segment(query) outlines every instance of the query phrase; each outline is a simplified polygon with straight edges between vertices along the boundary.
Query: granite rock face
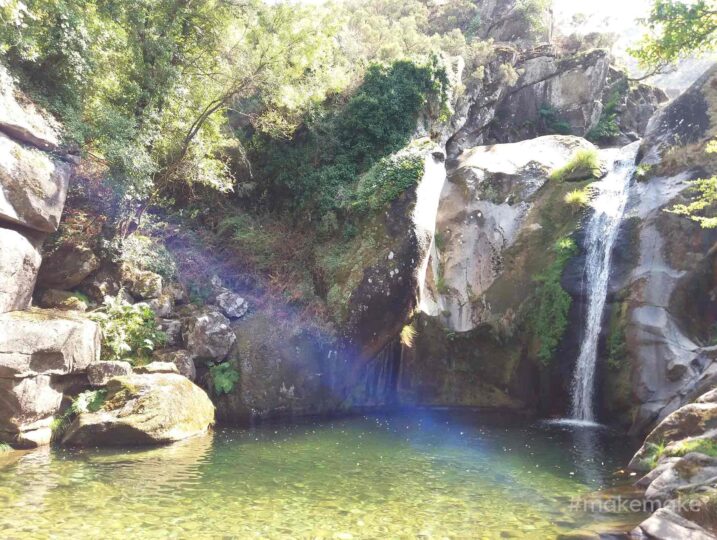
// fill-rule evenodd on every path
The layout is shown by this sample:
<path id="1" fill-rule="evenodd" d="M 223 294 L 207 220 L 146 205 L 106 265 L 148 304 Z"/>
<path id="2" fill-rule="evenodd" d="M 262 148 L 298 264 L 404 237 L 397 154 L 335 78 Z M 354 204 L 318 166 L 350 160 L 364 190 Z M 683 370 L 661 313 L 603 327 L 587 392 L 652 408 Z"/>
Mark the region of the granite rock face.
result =
<path id="1" fill-rule="evenodd" d="M 69 165 L 56 159 L 37 149 L 25 147 L 0 133 L 0 220 L 17 224 L 46 233 L 54 232 L 58 228 L 67 193 L 70 174 Z"/>
<path id="2" fill-rule="evenodd" d="M 60 410 L 66 386 L 75 376 L 83 374 L 91 364 L 99 360 L 100 348 L 99 329 L 94 322 L 64 312 L 46 311 L 34 309 L 26 312 L 11 312 L 0 315 L 0 440 L 21 447 L 33 447 L 50 443 L 52 419 Z"/>
<path id="3" fill-rule="evenodd" d="M 0 377 L 11 378 L 21 378 L 42 375 L 64 375 L 85 370 L 90 364 L 99 360 L 100 346 L 99 328 L 95 323 L 79 316 L 72 316 L 64 312 L 56 312 L 35 309 L 27 312 L 12 312 L 0 315 Z"/>
<path id="4" fill-rule="evenodd" d="M 16 229 L 0 227 L 0 246 L 2 246 L 2 255 L 0 259 L 0 313 L 19 310 L 27 309 L 30 305 L 36 281 L 42 258 L 40 251 L 42 240 L 42 235 L 31 231 L 23 231 Z"/>
<path id="5" fill-rule="evenodd" d="M 441 315 L 450 331 L 466 332 L 475 328 L 486 320 L 486 306 L 474 301 L 488 290 L 502 271 L 503 252 L 512 246 L 528 224 L 527 218 L 535 200 L 553 170 L 564 165 L 579 150 L 596 150 L 592 144 L 578 137 L 554 135 L 542 137 L 513 144 L 482 146 L 465 151 L 456 162 L 441 194 L 436 226 L 441 238 L 440 245 L 433 255 L 434 277 L 440 274 L 441 282 L 439 288 L 433 283 L 430 300 L 424 300 L 424 311 L 435 316 Z"/>

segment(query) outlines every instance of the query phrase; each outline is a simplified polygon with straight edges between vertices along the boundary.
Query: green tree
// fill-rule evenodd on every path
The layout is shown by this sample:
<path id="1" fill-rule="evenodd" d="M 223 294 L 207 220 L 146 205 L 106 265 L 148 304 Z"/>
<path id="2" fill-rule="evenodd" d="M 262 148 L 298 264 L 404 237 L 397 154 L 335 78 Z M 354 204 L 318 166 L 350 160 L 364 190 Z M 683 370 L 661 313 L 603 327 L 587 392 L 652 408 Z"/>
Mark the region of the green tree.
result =
<path id="1" fill-rule="evenodd" d="M 650 14 L 645 23 L 651 32 L 645 36 L 637 48 L 630 51 L 639 61 L 642 67 L 647 70 L 647 76 L 658 73 L 679 60 L 692 54 L 715 50 L 717 46 L 717 2 L 713 0 L 698 0 L 691 2 L 676 0 L 654 0 Z M 693 191 L 697 194 L 690 203 L 677 205 L 667 211 L 688 217 L 705 228 L 717 228 L 717 217 L 713 217 L 717 202 L 717 176 L 695 181 Z M 705 145 L 705 154 L 717 154 L 717 141 L 713 140 Z"/>
<path id="2" fill-rule="evenodd" d="M 649 16 L 643 22 L 650 31 L 644 36 L 638 46 L 630 51 L 638 60 L 649 76 L 658 73 L 679 60 L 693 54 L 713 50 L 717 45 L 717 3 L 713 0 L 698 0 L 691 2 L 680 0 L 654 0 Z"/>

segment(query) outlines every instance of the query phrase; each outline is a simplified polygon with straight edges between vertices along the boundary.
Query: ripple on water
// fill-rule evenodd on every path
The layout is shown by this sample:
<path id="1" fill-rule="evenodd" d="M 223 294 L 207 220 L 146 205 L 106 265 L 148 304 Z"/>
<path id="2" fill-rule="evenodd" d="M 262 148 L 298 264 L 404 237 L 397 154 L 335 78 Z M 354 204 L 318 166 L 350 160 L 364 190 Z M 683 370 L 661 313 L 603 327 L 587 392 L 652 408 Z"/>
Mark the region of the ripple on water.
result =
<path id="1" fill-rule="evenodd" d="M 611 470 L 623 463 L 627 456 L 605 453 L 612 436 L 607 430 L 593 430 L 589 436 L 553 426 L 518 424 L 498 427 L 474 415 L 424 411 L 390 416 L 374 416 L 280 427 L 268 426 L 250 430 L 220 430 L 212 435 L 161 448 L 146 450 L 44 450 L 26 454 L 0 471 L 0 537 L 40 538 L 52 533 L 53 538 L 391 538 L 395 537 L 456 538 L 548 538 L 603 520 L 603 516 L 571 512 L 569 502 L 575 496 L 612 485 Z"/>

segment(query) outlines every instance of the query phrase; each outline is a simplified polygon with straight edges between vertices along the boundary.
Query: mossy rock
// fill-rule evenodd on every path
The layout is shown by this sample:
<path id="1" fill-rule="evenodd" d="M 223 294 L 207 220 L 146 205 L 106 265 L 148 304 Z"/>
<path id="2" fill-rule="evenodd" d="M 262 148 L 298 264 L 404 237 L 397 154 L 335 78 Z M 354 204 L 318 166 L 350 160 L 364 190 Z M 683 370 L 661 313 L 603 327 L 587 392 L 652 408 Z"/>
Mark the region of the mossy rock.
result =
<path id="1" fill-rule="evenodd" d="M 186 378 L 177 374 L 136 374 L 110 380 L 107 386 L 107 395 L 101 408 L 96 412 L 80 414 L 69 427 L 62 441 L 62 445 L 83 447 L 102 446 L 137 446 L 169 443 L 205 433 L 214 422 L 214 407 L 204 391 Z"/>

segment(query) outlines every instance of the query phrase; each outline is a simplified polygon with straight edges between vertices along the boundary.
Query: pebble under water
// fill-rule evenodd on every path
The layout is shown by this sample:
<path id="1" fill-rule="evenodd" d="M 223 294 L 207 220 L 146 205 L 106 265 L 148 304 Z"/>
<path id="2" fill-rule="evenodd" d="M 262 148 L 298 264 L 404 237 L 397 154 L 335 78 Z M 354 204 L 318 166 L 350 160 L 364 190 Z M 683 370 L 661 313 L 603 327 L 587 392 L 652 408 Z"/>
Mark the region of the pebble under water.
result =
<path id="1" fill-rule="evenodd" d="M 475 413 L 436 410 L 406 412 L 284 425 L 265 425 L 250 430 L 222 429 L 203 437 L 156 449 L 75 450 L 49 449 L 0 456 L 0 538 L 100 538 L 104 539 L 169 538 L 379 538 L 525 538 L 548 539 L 587 530 L 622 530 L 640 521 L 640 516 L 587 512 L 570 508 L 573 498 L 626 482 L 614 472 L 626 463 L 632 448 L 625 439 L 606 430 L 553 425 L 491 417 Z"/>

